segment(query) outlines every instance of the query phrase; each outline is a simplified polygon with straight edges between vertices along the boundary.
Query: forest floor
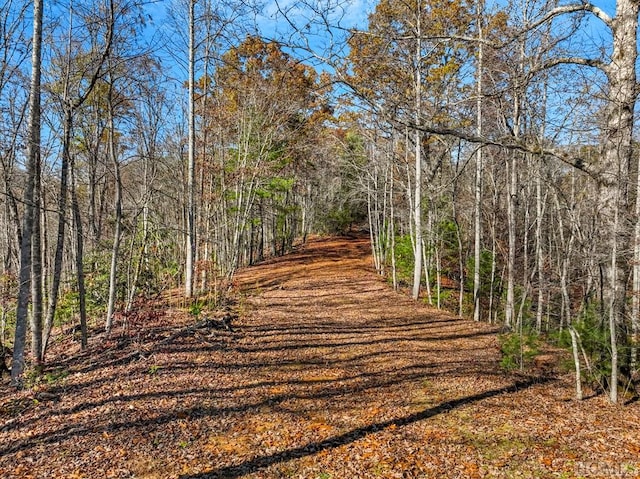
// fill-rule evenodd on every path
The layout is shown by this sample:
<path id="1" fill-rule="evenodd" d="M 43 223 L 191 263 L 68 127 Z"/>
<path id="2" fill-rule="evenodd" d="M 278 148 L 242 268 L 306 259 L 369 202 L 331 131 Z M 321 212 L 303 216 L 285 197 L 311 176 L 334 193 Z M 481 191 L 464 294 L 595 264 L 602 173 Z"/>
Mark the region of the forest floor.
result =
<path id="1" fill-rule="evenodd" d="M 491 326 L 460 319 L 415 302 L 393 290 L 372 271 L 367 239 L 314 239 L 291 254 L 241 271 L 236 279 L 233 332 L 214 319 L 196 321 L 185 308 L 165 300 L 120 324 L 108 340 L 96 333 L 84 354 L 69 335 L 60 337 L 51 352 L 49 370 L 27 390 L 16 392 L 4 381 L 0 387 L 0 478 L 308 478 L 319 479 L 386 478 L 509 478 L 640 477 L 640 406 L 636 403 L 614 407 L 600 394 L 578 403 L 574 399 L 572 374 L 539 377 L 501 372 L 496 331 Z"/>

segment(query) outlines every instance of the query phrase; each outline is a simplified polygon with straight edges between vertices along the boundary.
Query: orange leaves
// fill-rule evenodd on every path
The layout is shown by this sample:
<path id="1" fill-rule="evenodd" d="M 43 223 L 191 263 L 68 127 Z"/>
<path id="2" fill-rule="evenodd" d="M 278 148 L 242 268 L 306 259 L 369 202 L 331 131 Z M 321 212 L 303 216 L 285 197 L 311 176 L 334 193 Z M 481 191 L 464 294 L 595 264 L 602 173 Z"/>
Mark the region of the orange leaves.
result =
<path id="1" fill-rule="evenodd" d="M 553 456 L 545 455 L 540 458 L 540 463 L 547 467 L 547 468 L 551 468 L 554 464 L 555 459 Z"/>
<path id="2" fill-rule="evenodd" d="M 305 426 L 311 431 L 318 432 L 321 436 L 325 436 L 328 432 L 329 433 L 335 432 L 335 427 L 329 424 L 325 423 L 321 421 L 312 421 Z"/>
<path id="3" fill-rule="evenodd" d="M 199 115 L 215 129 L 219 128 L 222 133 L 216 133 L 228 138 L 231 144 L 235 145 L 224 160 L 228 189 L 232 192 L 234 181 L 246 178 L 242 175 L 247 167 L 254 177 L 257 172 L 258 182 L 268 183 L 271 174 L 281 175 L 285 170 L 290 177 L 293 170 L 290 166 L 309 159 L 305 150 L 309 144 L 322 140 L 318 133 L 324 131 L 324 123 L 331 115 L 327 97 L 329 83 L 323 86 L 318 83 L 318 75 L 314 68 L 301 62 L 284 52 L 280 44 L 266 41 L 256 36 L 247 36 L 244 41 L 226 52 L 205 95 L 212 97 L 212 101 L 203 101 Z M 236 205 L 241 210 L 250 209 L 244 205 Z M 234 173 L 240 173 L 239 178 L 233 178 Z M 247 187 L 240 182 L 238 189 Z"/>
<path id="4" fill-rule="evenodd" d="M 286 106 L 281 102 L 296 103 L 308 101 L 310 91 L 313 87 L 317 75 L 311 67 L 302 64 L 283 52 L 279 45 L 274 42 L 266 42 L 258 37 L 248 36 L 238 47 L 232 48 L 224 55 L 225 61 L 216 74 L 216 84 L 223 93 L 223 97 L 234 103 L 226 106 L 235 111 L 242 111 L 242 105 L 256 98 L 266 100 L 265 107 Z"/>
<path id="5" fill-rule="evenodd" d="M 215 454 L 221 453 L 226 454 L 245 454 L 251 451 L 252 445 L 249 436 L 234 434 L 219 434 L 208 437 L 208 440 L 204 446 L 204 449 Z"/>
<path id="6" fill-rule="evenodd" d="M 630 452 L 638 457 L 640 457 L 640 444 L 636 443 L 627 443 L 626 446 L 627 450 L 631 451 Z"/>
<path id="7" fill-rule="evenodd" d="M 15 476 L 13 477 L 20 477 L 26 479 L 36 479 L 36 475 L 33 474 L 30 466 L 24 463 L 18 463 L 14 468 L 12 472 Z"/>
<path id="8" fill-rule="evenodd" d="M 476 462 L 464 462 L 463 467 L 464 475 L 469 479 L 474 479 L 482 477 L 481 472 L 479 466 Z"/>
<path id="9" fill-rule="evenodd" d="M 88 477 L 79 470 L 76 470 L 71 473 L 71 474 L 67 476 L 70 479 L 84 479 Z"/>
<path id="10" fill-rule="evenodd" d="M 382 286 L 378 277 L 370 271 L 363 244 L 334 239 L 313 240 L 295 255 L 243 271 L 236 278 L 239 285 L 256 292 L 244 299 L 245 316 L 238 319 L 238 334 L 226 349 L 210 348 L 191 337 L 170 334 L 192 323 L 173 308 L 155 325 L 153 359 L 138 358 L 126 362 L 106 360 L 128 356 L 136 344 L 126 344 L 116 351 L 100 349 L 69 362 L 70 374 L 62 387 L 55 389 L 61 401 L 44 401 L 36 407 L 22 408 L 27 392 L 18 393 L 3 389 L 0 470 L 1 479 L 24 479 L 46 477 L 113 477 L 166 478 L 184 476 L 224 477 L 229 469 L 246 478 L 451 478 L 636 477 L 640 471 L 640 416 L 637 406 L 613 407 L 597 397 L 584 402 L 562 401 L 573 385 L 562 381 L 505 391 L 514 379 L 496 370 L 494 340 L 485 326 L 436 313 Z M 149 367 L 161 363 L 162 370 L 150 378 Z M 335 251 L 341 251 L 340 261 L 326 261 Z"/>
<path id="11" fill-rule="evenodd" d="M 468 7 L 464 0 L 434 0 L 427 2 L 382 0 L 370 16 L 367 31 L 354 33 L 350 40 L 350 53 L 348 59 L 349 83 L 357 87 L 360 94 L 381 105 L 394 114 L 404 112 L 412 118 L 417 114 L 427 117 L 446 110 L 448 114 L 433 118 L 431 122 L 446 124 L 454 112 L 443 105 L 451 101 L 452 97 L 462 92 L 461 65 L 470 57 L 475 46 L 455 40 L 468 34 L 473 22 L 472 13 L 474 9 Z"/>

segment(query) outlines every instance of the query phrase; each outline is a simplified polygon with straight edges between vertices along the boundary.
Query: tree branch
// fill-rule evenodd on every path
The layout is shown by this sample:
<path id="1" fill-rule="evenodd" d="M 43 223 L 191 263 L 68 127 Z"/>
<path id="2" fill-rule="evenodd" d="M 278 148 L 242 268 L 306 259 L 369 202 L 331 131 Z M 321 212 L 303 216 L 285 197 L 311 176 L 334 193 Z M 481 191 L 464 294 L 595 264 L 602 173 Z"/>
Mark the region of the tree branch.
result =
<path id="1" fill-rule="evenodd" d="M 571 64 L 591 67 L 599 69 L 605 73 L 607 73 L 607 64 L 601 60 L 577 57 L 560 57 L 558 58 L 554 58 L 546 61 L 536 69 L 531 71 L 537 72 L 551 68 L 559 65 L 566 64 Z"/>
<path id="2" fill-rule="evenodd" d="M 113 42 L 115 24 L 114 1 L 110 0 L 109 5 L 108 18 L 105 44 L 96 67 L 92 75 L 88 86 L 83 93 L 79 95 L 73 103 L 69 106 L 71 111 L 74 111 L 84 104 L 84 103 L 92 92 L 98 80 L 104 75 L 103 68 L 107 60 L 111 53 Z"/>
<path id="3" fill-rule="evenodd" d="M 396 123 L 431 134 L 446 136 L 452 136 L 471 143 L 475 143 L 484 146 L 493 146 L 511 150 L 515 150 L 541 157 L 545 156 L 555 158 L 570 167 L 580 170 L 588 175 L 599 184 L 603 185 L 613 183 L 602 172 L 595 168 L 581 156 L 558 148 L 550 148 L 544 147 L 537 143 L 529 144 L 521 140 L 517 140 L 513 137 L 495 138 L 491 138 L 484 136 L 478 136 L 459 129 L 443 127 L 431 125 L 417 125 L 399 120 L 395 120 Z"/>
<path id="4" fill-rule="evenodd" d="M 593 14 L 597 18 L 601 20 L 607 27 L 612 28 L 613 18 L 608 15 L 608 14 L 598 7 L 590 3 L 580 3 L 578 4 L 573 4 L 560 6 L 552 9 L 545 15 L 538 20 L 526 26 L 518 36 L 519 36 L 538 27 L 559 16 L 571 13 L 586 12 Z"/>

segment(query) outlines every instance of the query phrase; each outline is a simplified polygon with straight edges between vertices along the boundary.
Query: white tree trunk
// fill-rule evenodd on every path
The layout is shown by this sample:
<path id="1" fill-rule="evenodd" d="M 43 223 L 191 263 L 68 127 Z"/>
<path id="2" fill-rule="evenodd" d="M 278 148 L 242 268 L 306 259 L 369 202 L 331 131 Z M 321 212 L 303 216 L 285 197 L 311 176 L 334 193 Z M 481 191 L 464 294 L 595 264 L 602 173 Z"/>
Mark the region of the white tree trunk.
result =
<path id="1" fill-rule="evenodd" d="M 421 61 L 422 47 L 420 36 L 420 20 L 421 16 L 419 12 L 416 17 L 418 22 L 417 29 L 415 67 L 415 119 L 416 123 L 415 140 L 415 155 L 414 214 L 414 233 L 415 237 L 414 246 L 414 270 L 412 296 L 415 301 L 419 298 L 421 278 L 422 274 L 422 247 L 423 243 L 422 234 L 422 203 L 421 199 L 422 169 L 422 133 L 418 128 L 420 124 L 422 87 Z M 421 2 L 418 2 L 418 9 L 421 8 Z"/>
<path id="2" fill-rule="evenodd" d="M 631 335 L 631 350 L 630 367 L 633 374 L 638 369 L 638 347 L 640 343 L 640 173 L 639 173 L 636 180 L 635 225 L 633 239 L 633 260 L 632 297 L 631 324 L 632 328 Z M 638 166 L 640 171 L 640 159 L 639 157 Z"/>
<path id="3" fill-rule="evenodd" d="M 195 116 L 195 6 L 196 0 L 189 0 L 189 16 L 188 89 L 188 145 L 187 176 L 186 195 L 187 193 L 186 237 L 185 288 L 185 297 L 189 298 L 193 296 L 195 251 L 196 247 L 195 228 Z"/>
<path id="4" fill-rule="evenodd" d="M 481 259 L 481 246 L 482 224 L 481 212 L 482 200 L 483 153 L 482 147 L 478 146 L 476 153 L 476 159 L 474 185 L 474 260 L 473 283 L 474 321 L 479 321 L 481 318 L 480 295 L 481 281 L 480 273 Z M 476 82 L 476 133 L 479 138 L 482 137 L 483 131 L 482 127 L 483 115 L 483 102 L 482 98 L 483 92 L 483 53 L 484 53 L 482 24 L 484 12 L 484 1 L 479 1 L 477 6 L 478 10 L 477 17 L 478 51 Z"/>
<path id="5" fill-rule="evenodd" d="M 509 161 L 508 173 L 509 177 L 507 192 L 508 242 L 507 267 L 507 289 L 505 307 L 505 326 L 510 328 L 514 326 L 515 300 L 515 261 L 516 239 L 516 226 L 515 197 L 517 193 L 517 180 L 515 152 L 513 152 Z"/>
<path id="6" fill-rule="evenodd" d="M 576 399 L 581 400 L 583 399 L 582 385 L 581 378 L 581 368 L 579 356 L 578 344 L 578 340 L 577 333 L 570 324 L 569 331 L 571 336 L 572 344 L 572 348 L 574 364 L 576 379 Z"/>
<path id="7" fill-rule="evenodd" d="M 605 300 L 609 316 L 611 359 L 610 400 L 615 403 L 618 399 L 618 347 L 617 330 L 623 319 L 625 304 L 625 282 L 626 258 L 623 253 L 626 247 L 625 243 L 624 219 L 619 216 L 627 211 L 628 205 L 627 189 L 629 184 L 629 175 L 628 166 L 632 158 L 632 144 L 634 121 L 634 111 L 638 94 L 636 75 L 638 14 L 640 10 L 640 3 L 635 0 L 618 0 L 616 6 L 616 16 L 611 22 L 613 38 L 613 48 L 610 62 L 604 69 L 609 81 L 608 102 L 605 111 L 605 123 L 602 153 L 604 183 L 600 190 L 601 231 L 608 233 L 604 246 L 603 254 L 609 254 L 609 261 L 601 260 L 606 273 Z"/>
<path id="8" fill-rule="evenodd" d="M 416 140 L 418 143 L 416 147 L 416 173 L 414 199 L 414 261 L 414 270 L 412 296 L 415 301 L 419 298 L 422 269 L 422 247 L 423 243 L 421 218 L 422 214 L 421 201 L 421 156 L 419 151 L 421 147 L 419 141 L 420 134 L 416 133 Z"/>
<path id="9" fill-rule="evenodd" d="M 537 297 L 536 322 L 536 330 L 541 333 L 542 327 L 542 322 L 544 299 L 544 261 L 542 244 L 543 218 L 542 176 L 543 170 L 543 163 L 539 158 L 536 181 L 536 218 L 535 241 L 535 250 L 538 294 Z"/>
<path id="10" fill-rule="evenodd" d="M 115 131 L 113 95 L 113 84 L 110 83 L 108 97 L 109 119 L 109 156 L 113 166 L 114 184 L 115 191 L 114 192 L 115 218 L 114 235 L 112 247 L 110 268 L 108 302 L 105 329 L 108 334 L 111 330 L 113 325 L 113 317 L 115 310 L 115 304 L 117 288 L 117 262 L 120 248 L 122 233 L 122 182 L 115 135 Z"/>

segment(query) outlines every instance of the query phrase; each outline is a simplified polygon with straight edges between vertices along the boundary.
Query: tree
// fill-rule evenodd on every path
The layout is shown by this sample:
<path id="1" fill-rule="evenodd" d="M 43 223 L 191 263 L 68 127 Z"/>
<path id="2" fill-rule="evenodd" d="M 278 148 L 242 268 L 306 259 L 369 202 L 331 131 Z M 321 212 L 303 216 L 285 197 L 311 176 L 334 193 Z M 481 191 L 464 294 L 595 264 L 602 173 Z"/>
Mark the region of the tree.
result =
<path id="1" fill-rule="evenodd" d="M 269 250 L 274 254 L 281 254 L 290 247 L 300 227 L 300 193 L 307 190 L 302 178 L 315 167 L 313 149 L 315 138 L 322 138 L 323 123 L 330 113 L 326 107 L 315 71 L 284 52 L 278 43 L 265 41 L 255 36 L 248 36 L 239 45 L 228 49 L 212 78 L 198 82 L 198 92 L 208 96 L 207 102 L 198 102 L 198 106 L 206 105 L 206 110 L 198 109 L 197 114 L 204 128 L 201 138 L 209 140 L 199 146 L 203 155 L 202 174 L 212 225 L 201 225 L 201 229 L 210 231 L 214 239 L 211 245 L 218 272 L 230 278 L 238 267 L 261 258 Z"/>
<path id="2" fill-rule="evenodd" d="M 28 45 L 30 41 L 27 23 L 25 19 L 30 3 L 7 1 L 0 6 L 0 17 L 5 19 L 0 25 L 0 96 L 1 100 L 0 119 L 0 133 L 2 137 L 0 144 L 0 163 L 3 185 L 1 200 L 2 204 L 2 241 L 4 254 L 2 261 L 3 274 L 15 275 L 19 267 L 19 253 L 21 238 L 20 216 L 18 202 L 18 186 L 21 182 L 16 166 L 24 133 L 24 126 L 29 100 L 29 91 L 24 88 L 25 82 L 24 65 L 29 58 L 30 51 Z"/>
<path id="3" fill-rule="evenodd" d="M 28 90 L 23 87 L 27 83 L 24 65 L 29 57 L 29 25 L 25 20 L 30 4 L 26 2 L 5 1 L 0 6 L 0 16 L 3 20 L 0 24 L 0 172 L 2 178 L 2 188 L 0 194 L 0 223 L 2 230 L 0 238 L 0 249 L 3 253 L 0 269 L 0 280 L 2 284 L 2 296 L 0 316 L 0 350 L 5 354 L 6 335 L 14 315 L 10 312 L 16 310 L 19 286 L 20 258 L 22 231 L 20 220 L 21 201 L 19 200 L 20 188 L 25 185 L 24 170 L 19 167 L 22 145 L 29 142 L 29 137 L 25 137 L 25 127 L 30 99 Z M 27 164 L 30 157 L 27 152 Z"/>
<path id="4" fill-rule="evenodd" d="M 599 183 L 599 216 L 597 220 L 601 231 L 605 232 L 605 237 L 597 254 L 597 261 L 604 274 L 606 282 L 602 285 L 609 328 L 611 355 L 611 373 L 609 391 L 611 402 L 618 402 L 618 387 L 619 359 L 618 354 L 619 330 L 625 316 L 627 266 L 628 260 L 626 253 L 629 249 L 625 239 L 630 236 L 626 230 L 626 214 L 629 210 L 630 165 L 632 160 L 632 143 L 634 127 L 634 112 L 638 97 L 638 85 L 635 67 L 638 55 L 637 27 L 640 4 L 632 0 L 621 0 L 616 3 L 616 14 L 612 18 L 601 9 L 589 3 L 562 6 L 552 9 L 533 25 L 541 25 L 562 15 L 576 13 L 587 13 L 598 19 L 611 32 L 611 53 L 608 59 L 577 56 L 551 58 L 543 65 L 544 69 L 570 64 L 583 66 L 600 70 L 606 78 L 606 98 L 602 118 L 601 159 L 598 165 L 585 164 L 580 157 L 572 157 L 570 161 L 579 168 L 593 171 Z"/>
<path id="5" fill-rule="evenodd" d="M 369 18 L 368 30 L 355 33 L 350 40 L 349 66 L 352 71 L 347 81 L 364 101 L 397 126 L 407 125 L 413 130 L 413 191 L 409 198 L 413 224 L 412 237 L 414 262 L 412 296 L 418 299 L 422 274 L 423 250 L 423 172 L 426 162 L 429 166 L 428 177 L 432 177 L 440 166 L 438 161 L 427 157 L 434 146 L 434 139 L 425 133 L 425 126 L 432 123 L 445 124 L 450 120 L 444 108 L 450 96 L 454 96 L 461 83 L 459 72 L 468 54 L 454 38 L 462 35 L 470 28 L 471 16 L 466 5 L 456 0 L 447 0 L 432 2 L 416 1 L 402 3 L 383 1 L 378 4 L 375 11 Z"/>
<path id="6" fill-rule="evenodd" d="M 58 206 L 58 228 L 53 275 L 49 297 L 49 304 L 45 324 L 45 335 L 42 346 L 46 349 L 53 322 L 58 301 L 62 271 L 67 217 L 67 203 L 70 159 L 74 126 L 74 117 L 77 111 L 86 102 L 100 78 L 104 73 L 113 43 L 115 23 L 115 5 L 113 0 L 107 0 L 101 29 L 87 29 L 92 33 L 102 35 L 102 39 L 90 38 L 89 42 L 94 42 L 101 48 L 90 48 L 88 52 L 82 50 L 82 46 L 72 38 L 73 24 L 73 12 L 70 19 L 66 48 L 59 65 L 61 76 L 56 84 L 56 91 L 62 112 L 62 142 L 59 201 Z M 88 11 L 82 19 L 87 22 L 95 21 L 94 12 Z M 76 48 L 78 57 L 74 59 L 73 55 Z"/>
<path id="7" fill-rule="evenodd" d="M 105 76 L 101 82 L 105 93 L 103 100 L 106 115 L 107 151 L 108 164 L 112 167 L 111 174 L 113 178 L 114 198 L 114 217 L 113 240 L 110 254 L 111 258 L 109 272 L 109 287 L 105 328 L 107 334 L 112 330 L 118 286 L 118 266 L 122 244 L 124 214 L 123 210 L 124 194 L 122 170 L 127 147 L 122 140 L 126 133 L 119 124 L 126 117 L 133 116 L 132 105 L 133 88 L 131 86 L 137 67 L 143 69 L 144 65 L 145 53 L 137 51 L 137 45 L 130 44 L 139 25 L 134 19 L 129 19 L 124 15 L 119 16 L 117 24 L 115 12 L 111 11 L 111 18 L 114 25 L 126 24 L 131 35 L 120 34 L 114 40 L 113 51 L 107 60 Z M 124 7 L 133 11 L 137 6 L 134 4 Z M 123 67 L 128 63 L 128 68 Z M 130 153 L 135 155 L 135 150 Z"/>
<path id="8" fill-rule="evenodd" d="M 111 67 L 108 75 L 108 79 L 106 105 L 108 113 L 108 154 L 110 162 L 113 168 L 114 186 L 114 207 L 115 213 L 114 224 L 114 236 L 112 246 L 109 279 L 109 288 L 105 329 L 108 334 L 111 331 L 115 309 L 116 294 L 117 286 L 117 268 L 122 238 L 122 229 L 123 213 L 122 202 L 123 190 L 120 159 L 120 150 L 117 138 L 118 134 L 115 119 L 117 109 L 122 106 L 117 104 L 114 78 L 116 74 Z"/>
<path id="9" fill-rule="evenodd" d="M 136 205 L 140 209 L 132 216 L 136 218 L 141 217 L 133 229 L 130 255 L 131 259 L 130 266 L 132 272 L 125 311 L 125 315 L 132 311 L 137 294 L 141 292 L 147 295 L 157 287 L 159 278 L 154 274 L 152 264 L 158 260 L 154 258 L 152 238 L 159 233 L 159 219 L 162 205 L 158 204 L 156 186 L 161 168 L 163 135 L 166 128 L 165 116 L 169 113 L 166 90 L 158 87 L 163 84 L 161 65 L 152 57 L 142 57 L 139 80 L 134 82 L 130 101 L 133 101 L 134 125 L 132 143 L 136 149 L 135 156 L 139 159 L 136 178 L 142 178 L 142 181 L 136 181 L 137 191 Z M 137 248 L 136 255 L 133 248 Z"/>
<path id="10" fill-rule="evenodd" d="M 602 148 L 604 180 L 601 190 L 602 231 L 608 231 L 610 236 L 605 242 L 605 254 L 609 253 L 610 261 L 602 263 L 608 280 L 605 299 L 608 307 L 611 358 L 610 400 L 616 404 L 618 397 L 618 329 L 623 322 L 626 300 L 626 270 L 627 266 L 624 219 L 619 216 L 628 210 L 629 166 L 632 160 L 633 148 L 634 113 L 638 95 L 638 85 L 635 66 L 638 56 L 638 47 L 637 34 L 640 3 L 632 0 L 619 0 L 616 5 L 616 16 L 610 19 L 594 7 L 590 9 L 612 29 L 612 53 L 610 62 L 601 66 L 608 80 L 608 101 L 604 111 L 605 122 Z"/>
<path id="11" fill-rule="evenodd" d="M 20 257 L 19 291 L 16 315 L 16 322 L 13 357 L 11 375 L 13 385 L 21 386 L 25 364 L 24 355 L 26 334 L 32 260 L 32 235 L 35 221 L 40 221 L 36 216 L 39 211 L 35 204 L 35 197 L 36 179 L 39 174 L 40 162 L 40 137 L 41 127 L 40 123 L 41 79 L 43 4 L 41 0 L 34 0 L 34 9 L 32 47 L 32 67 L 29 102 L 29 133 L 27 171 L 27 183 L 24 193 L 25 212 L 23 221 Z M 37 337 L 34 342 L 36 346 L 41 346 L 41 339 Z M 34 352 L 36 357 L 40 358 L 40 350 Z M 41 324 L 35 324 L 36 328 L 40 328 Z M 41 333 L 36 331 L 35 336 Z"/>
<path id="12" fill-rule="evenodd" d="M 186 194 L 187 198 L 186 215 L 187 222 L 186 227 L 186 252 L 185 275 L 185 296 L 189 298 L 193 295 L 194 277 L 194 264 L 196 252 L 196 241 L 195 220 L 196 216 L 195 193 L 195 82 L 196 49 L 195 30 L 196 19 L 195 14 L 195 0 L 189 0 L 189 6 L 188 25 L 189 29 L 188 62 L 188 149 Z"/>
<path id="13" fill-rule="evenodd" d="M 480 265 L 481 261 L 482 218 L 481 217 L 483 162 L 482 155 L 482 147 L 478 147 L 476 151 L 476 159 L 474 185 L 474 259 L 473 282 L 473 316 L 475 321 L 479 321 L 481 317 L 480 293 L 481 287 Z M 478 41 L 476 75 L 476 133 L 479 138 L 483 135 L 483 100 L 484 38 L 483 26 L 484 18 L 484 0 L 477 1 L 476 26 L 476 30 Z"/>

